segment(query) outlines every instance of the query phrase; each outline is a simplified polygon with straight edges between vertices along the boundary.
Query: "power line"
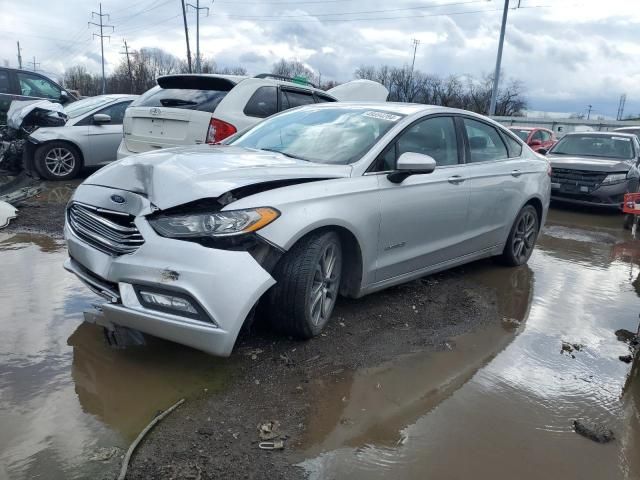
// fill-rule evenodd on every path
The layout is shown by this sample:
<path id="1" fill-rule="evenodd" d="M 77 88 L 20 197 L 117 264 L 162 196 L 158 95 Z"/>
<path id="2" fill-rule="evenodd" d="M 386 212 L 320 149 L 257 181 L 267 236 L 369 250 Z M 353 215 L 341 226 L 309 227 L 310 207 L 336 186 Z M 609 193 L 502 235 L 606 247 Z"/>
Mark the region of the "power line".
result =
<path id="1" fill-rule="evenodd" d="M 254 18 L 258 19 L 271 18 L 293 18 L 316 17 L 338 16 L 347 15 L 354 15 L 397 12 L 405 11 L 422 10 L 445 7 L 452 6 L 456 6 L 480 3 L 487 3 L 487 0 L 469 0 L 465 1 L 453 2 L 444 4 L 426 5 L 421 6 L 376 10 L 359 11 L 345 12 L 340 12 L 311 14 L 279 15 L 243 15 L 243 18 Z"/>
<path id="2" fill-rule="evenodd" d="M 93 37 L 99 37 L 101 44 L 101 52 L 102 74 L 102 94 L 104 95 L 106 92 L 106 83 L 104 63 L 104 48 L 103 41 L 105 37 L 110 38 L 110 36 L 103 34 L 103 28 L 112 28 L 112 31 L 115 31 L 115 27 L 111 25 L 105 25 L 103 22 L 103 17 L 109 18 L 108 14 L 102 14 L 101 2 L 99 5 L 99 13 L 92 11 L 92 19 L 94 16 L 98 16 L 100 24 L 93 22 L 88 22 L 89 26 L 90 25 L 100 26 L 100 34 L 93 33 Z"/>
<path id="3" fill-rule="evenodd" d="M 424 18 L 450 16 L 455 16 L 471 14 L 485 13 L 501 11 L 503 9 L 497 8 L 499 9 L 487 9 L 471 10 L 421 15 L 422 14 L 415 14 L 402 16 L 380 17 L 357 18 L 347 19 L 322 19 L 321 21 L 326 23 L 333 22 L 342 22 L 346 23 L 351 22 L 389 20 L 397 20 L 411 18 Z M 294 23 L 314 23 L 319 21 L 309 14 L 309 20 L 299 19 L 301 20 L 284 20 L 260 17 L 261 20 L 267 22 Z M 254 17 L 248 17 L 237 15 L 228 15 L 224 16 L 220 15 L 214 15 L 213 17 L 225 20 L 230 19 L 244 19 L 248 20 L 255 19 Z M 538 8 L 545 8 L 542 6 Z"/>

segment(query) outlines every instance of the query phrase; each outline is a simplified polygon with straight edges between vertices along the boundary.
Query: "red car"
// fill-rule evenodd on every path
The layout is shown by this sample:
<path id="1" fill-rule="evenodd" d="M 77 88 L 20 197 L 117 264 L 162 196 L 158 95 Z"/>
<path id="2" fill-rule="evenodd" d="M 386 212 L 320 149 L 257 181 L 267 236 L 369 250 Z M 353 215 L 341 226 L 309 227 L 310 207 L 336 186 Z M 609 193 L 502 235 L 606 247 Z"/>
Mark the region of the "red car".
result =
<path id="1" fill-rule="evenodd" d="M 542 149 L 549 150 L 557 141 L 557 139 L 552 131 L 547 129 L 535 127 L 510 127 L 508 128 L 529 145 L 533 150 L 537 152 Z"/>

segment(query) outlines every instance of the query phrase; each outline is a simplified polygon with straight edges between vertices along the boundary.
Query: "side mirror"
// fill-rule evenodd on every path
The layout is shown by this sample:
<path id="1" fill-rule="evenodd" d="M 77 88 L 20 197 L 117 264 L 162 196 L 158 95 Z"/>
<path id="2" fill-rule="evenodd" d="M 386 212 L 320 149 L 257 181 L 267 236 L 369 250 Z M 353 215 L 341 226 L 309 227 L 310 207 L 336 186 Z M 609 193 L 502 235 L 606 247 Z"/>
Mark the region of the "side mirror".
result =
<path id="1" fill-rule="evenodd" d="M 111 121 L 111 116 L 107 114 L 94 114 L 92 118 L 94 124 L 101 124 L 110 123 Z"/>
<path id="2" fill-rule="evenodd" d="M 538 153 L 542 155 L 546 155 L 548 152 L 548 150 L 544 148 L 540 148 L 542 149 L 537 150 L 537 154 Z"/>
<path id="3" fill-rule="evenodd" d="M 436 167 L 436 161 L 431 156 L 412 152 L 403 153 L 398 159 L 397 162 L 396 170 L 388 174 L 387 177 L 392 183 L 401 183 L 409 176 L 417 174 L 428 174 L 433 172 Z"/>
<path id="4" fill-rule="evenodd" d="M 542 142 L 540 140 L 534 139 L 536 140 L 531 140 L 529 144 L 532 147 L 538 146 L 542 145 Z"/>

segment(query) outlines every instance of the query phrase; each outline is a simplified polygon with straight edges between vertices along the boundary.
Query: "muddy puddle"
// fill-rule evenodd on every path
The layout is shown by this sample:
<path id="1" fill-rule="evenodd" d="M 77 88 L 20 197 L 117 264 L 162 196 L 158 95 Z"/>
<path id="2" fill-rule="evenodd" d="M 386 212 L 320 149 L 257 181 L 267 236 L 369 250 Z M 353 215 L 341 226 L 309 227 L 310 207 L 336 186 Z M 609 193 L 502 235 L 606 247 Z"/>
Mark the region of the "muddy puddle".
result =
<path id="1" fill-rule="evenodd" d="M 159 410 L 163 410 L 181 398 L 200 394 L 205 389 L 214 392 L 223 387 L 229 367 L 226 362 L 174 344 L 157 340 L 139 348 L 116 350 L 105 345 L 102 330 L 92 325 L 81 323 L 83 309 L 97 298 L 61 267 L 67 254 L 63 242 L 42 235 L 6 234 L 0 232 L 0 306 L 0 479 L 111 478 L 120 461 L 118 448 L 124 449 Z"/>
<path id="2" fill-rule="evenodd" d="M 313 479 L 460 479 L 543 478 L 640 479 L 640 369 L 617 360 L 629 350 L 613 333 L 620 328 L 637 331 L 640 308 L 640 243 L 623 230 L 621 216 L 594 215 L 554 209 L 529 265 L 518 269 L 501 268 L 489 261 L 478 262 L 425 282 L 447 281 L 447 275 L 462 275 L 496 293 L 497 318 L 473 332 L 449 340 L 438 352 L 411 352 L 387 364 L 318 378 L 307 385 L 314 399 L 299 452 L 288 451 Z M 232 373 L 232 360 L 217 359 L 161 340 L 152 340 L 145 346 L 117 351 L 105 345 L 101 329 L 82 323 L 82 310 L 97 299 L 61 266 L 67 254 L 63 242 L 41 235 L 0 233 L 0 479 L 114 478 L 122 450 L 155 415 L 182 397 L 194 398 L 204 392 L 224 394 L 225 383 Z M 579 417 L 603 424 L 615 431 L 616 440 L 603 446 L 573 433 L 572 421 Z M 561 353 L 563 340 L 580 346 L 579 350 Z M 42 201 L 65 202 L 65 189 Z"/>
<path id="3" fill-rule="evenodd" d="M 640 244 L 622 229 L 622 217 L 553 210 L 529 266 L 514 270 L 506 270 L 484 261 L 463 268 L 461 272 L 480 284 L 497 289 L 499 318 L 482 330 L 452 339 L 452 345 L 441 352 L 409 355 L 381 367 L 348 372 L 322 392 L 333 391 L 317 400 L 303 444 L 302 465 L 312 479 L 339 478 L 361 479 L 558 478 L 604 479 L 640 479 L 640 378 L 626 380 L 631 367 L 617 358 L 628 353 L 628 347 L 617 340 L 614 331 L 621 328 L 637 331 L 640 308 Z M 616 441 L 602 446 L 574 433 L 573 419 L 587 419 L 610 427 L 616 434 Z M 562 340 L 575 344 L 580 349 L 562 353 Z"/>

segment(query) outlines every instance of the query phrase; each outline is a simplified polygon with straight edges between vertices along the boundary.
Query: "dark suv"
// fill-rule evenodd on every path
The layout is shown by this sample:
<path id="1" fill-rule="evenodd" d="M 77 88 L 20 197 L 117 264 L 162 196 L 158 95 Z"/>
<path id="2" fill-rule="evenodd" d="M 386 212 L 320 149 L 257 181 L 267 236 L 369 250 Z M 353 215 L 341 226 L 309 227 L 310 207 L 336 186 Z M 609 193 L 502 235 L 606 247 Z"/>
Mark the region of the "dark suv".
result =
<path id="1" fill-rule="evenodd" d="M 6 115 L 13 100 L 25 100 L 44 99 L 60 103 L 64 105 L 76 100 L 76 97 L 59 85 L 47 77 L 36 72 L 0 67 L 0 125 L 6 124 Z"/>

